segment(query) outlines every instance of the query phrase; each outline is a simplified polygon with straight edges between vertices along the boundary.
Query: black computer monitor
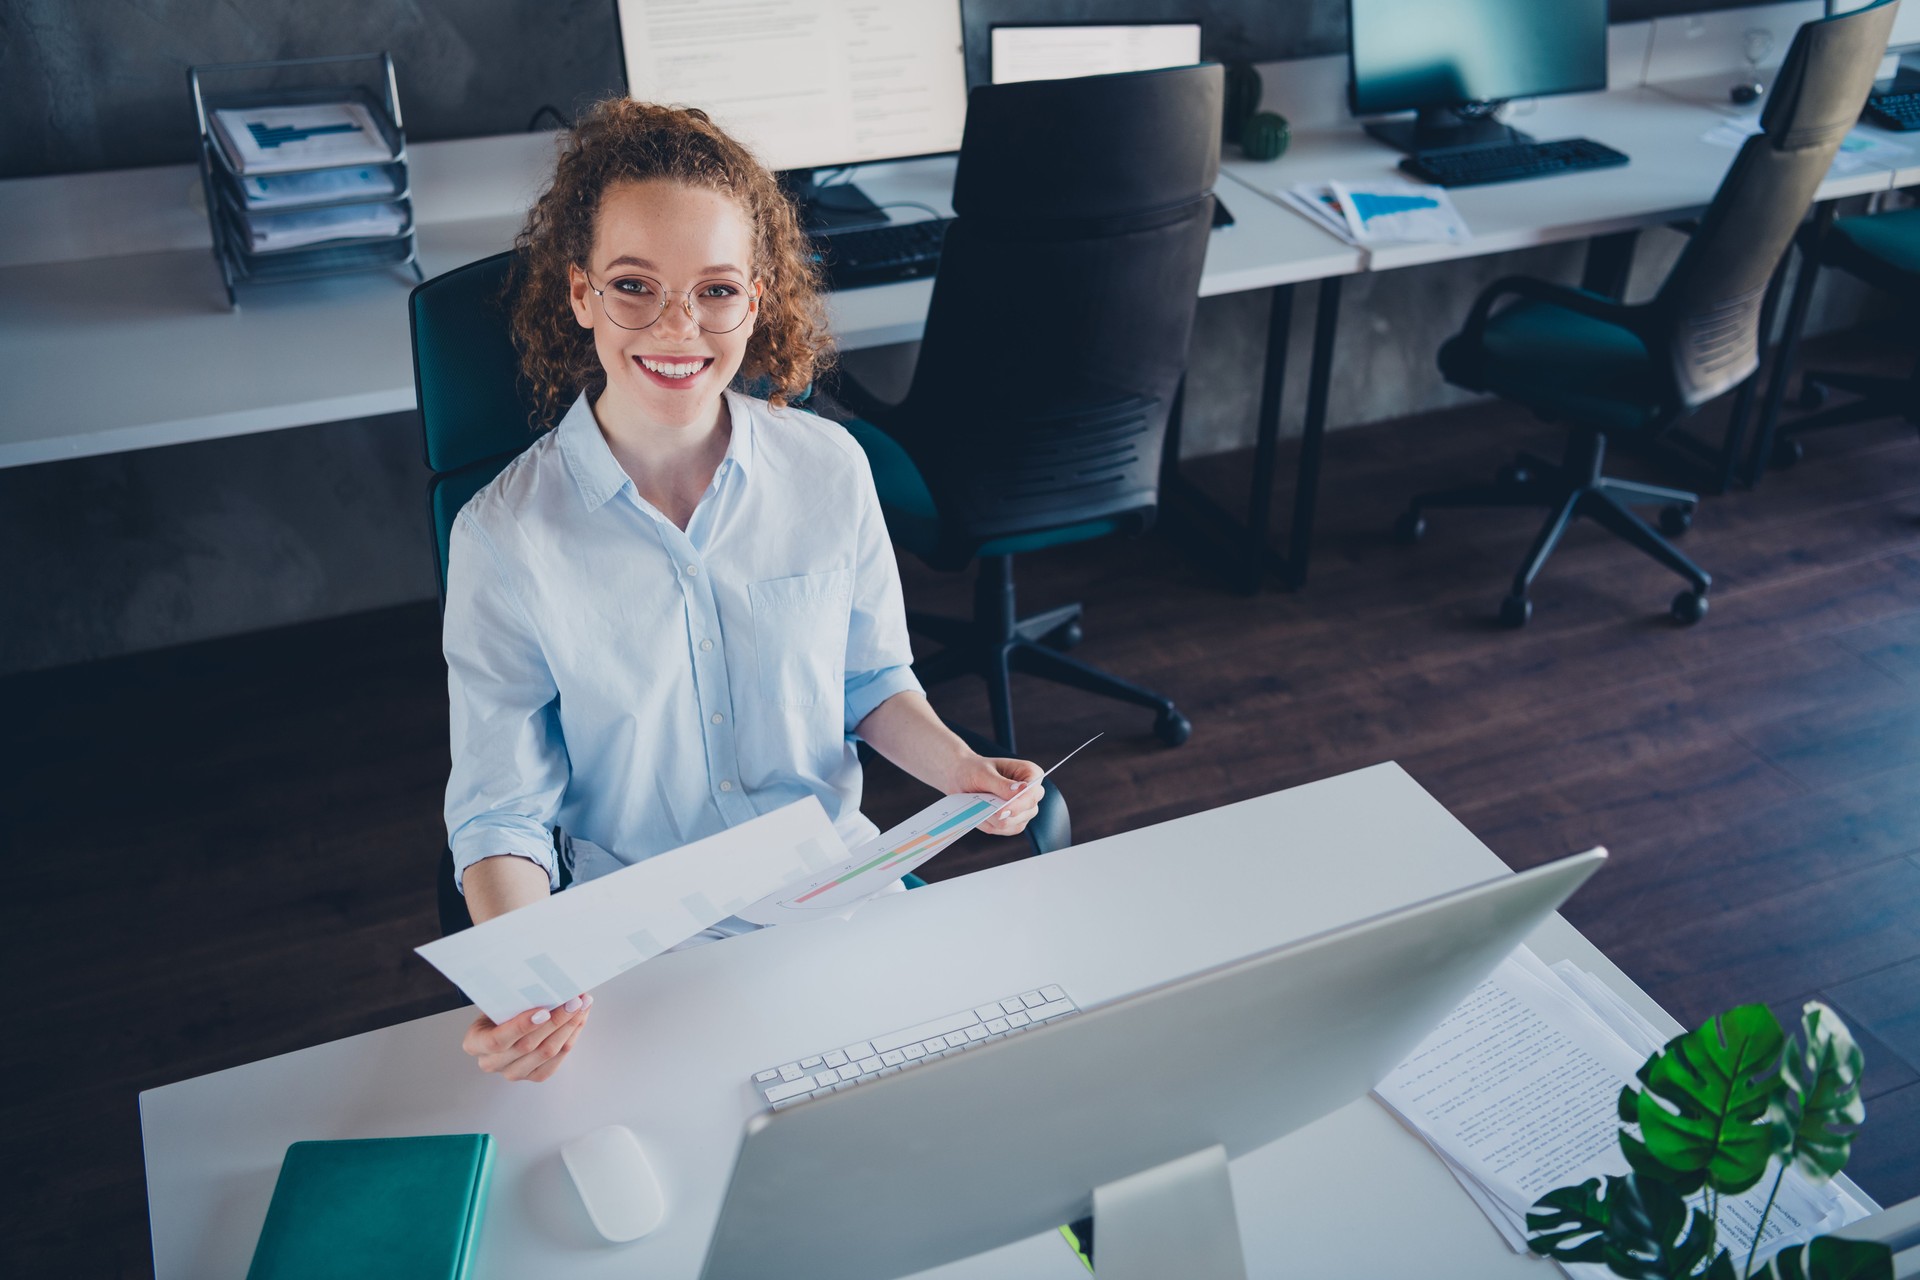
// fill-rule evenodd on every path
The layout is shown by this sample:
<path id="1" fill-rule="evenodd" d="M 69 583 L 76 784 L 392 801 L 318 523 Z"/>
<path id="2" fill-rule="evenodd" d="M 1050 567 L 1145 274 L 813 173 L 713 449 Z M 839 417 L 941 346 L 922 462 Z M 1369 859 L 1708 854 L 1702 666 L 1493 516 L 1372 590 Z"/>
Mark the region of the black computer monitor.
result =
<path id="1" fill-rule="evenodd" d="M 1370 123 L 1367 131 L 1403 151 L 1528 139 L 1493 119 L 1492 107 L 1506 99 L 1603 90 L 1607 82 L 1607 0 L 1348 0 L 1350 27 L 1350 104 L 1355 115 L 1375 115 L 1417 109 L 1417 119 Z"/>
<path id="2" fill-rule="evenodd" d="M 960 0 L 888 0 L 882 4 L 829 0 L 615 0 L 628 92 L 635 99 L 701 108 L 789 184 L 813 230 L 884 222 L 886 216 L 849 183 L 817 188 L 814 171 L 958 151 L 964 127 L 967 97 Z"/>

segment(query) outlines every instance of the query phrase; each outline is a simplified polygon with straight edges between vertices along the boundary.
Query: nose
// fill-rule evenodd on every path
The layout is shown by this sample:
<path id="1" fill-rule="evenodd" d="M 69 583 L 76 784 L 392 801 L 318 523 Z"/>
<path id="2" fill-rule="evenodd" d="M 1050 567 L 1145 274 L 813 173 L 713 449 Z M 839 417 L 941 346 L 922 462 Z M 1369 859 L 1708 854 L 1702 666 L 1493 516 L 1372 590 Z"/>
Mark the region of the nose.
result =
<path id="1" fill-rule="evenodd" d="M 700 332 L 691 305 L 690 291 L 664 291 L 665 305 L 656 327 L 664 332 L 683 334 Z M 677 303 L 672 300 L 676 296 L 681 300 Z"/>

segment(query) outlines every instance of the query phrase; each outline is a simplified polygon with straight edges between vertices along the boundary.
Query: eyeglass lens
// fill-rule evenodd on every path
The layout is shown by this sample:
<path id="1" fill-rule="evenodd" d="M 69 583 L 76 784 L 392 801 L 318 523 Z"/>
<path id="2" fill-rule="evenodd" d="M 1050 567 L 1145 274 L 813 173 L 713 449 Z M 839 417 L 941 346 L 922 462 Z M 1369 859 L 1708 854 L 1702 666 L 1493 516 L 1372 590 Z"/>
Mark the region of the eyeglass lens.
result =
<path id="1" fill-rule="evenodd" d="M 685 291 L 667 290 L 656 280 L 640 276 L 624 276 L 609 280 L 599 292 L 609 317 L 615 324 L 628 329 L 644 329 L 656 323 L 669 305 L 675 305 L 684 297 L 698 326 L 709 333 L 726 333 L 738 328 L 748 315 L 751 293 L 747 286 L 731 280 L 715 280 L 702 282 Z"/>

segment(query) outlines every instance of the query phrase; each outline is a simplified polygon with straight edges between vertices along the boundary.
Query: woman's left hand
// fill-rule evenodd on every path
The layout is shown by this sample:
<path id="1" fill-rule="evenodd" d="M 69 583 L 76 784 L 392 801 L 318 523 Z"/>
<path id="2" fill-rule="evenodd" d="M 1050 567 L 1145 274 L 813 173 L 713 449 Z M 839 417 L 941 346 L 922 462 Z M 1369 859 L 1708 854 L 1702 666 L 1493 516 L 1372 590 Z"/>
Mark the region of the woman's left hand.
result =
<path id="1" fill-rule="evenodd" d="M 989 794 L 1010 802 L 979 828 L 991 834 L 1009 836 L 1020 834 L 1033 818 L 1045 790 L 1039 781 L 1044 772 L 1037 764 L 1024 760 L 973 755 L 962 761 L 947 789 L 949 793 Z"/>

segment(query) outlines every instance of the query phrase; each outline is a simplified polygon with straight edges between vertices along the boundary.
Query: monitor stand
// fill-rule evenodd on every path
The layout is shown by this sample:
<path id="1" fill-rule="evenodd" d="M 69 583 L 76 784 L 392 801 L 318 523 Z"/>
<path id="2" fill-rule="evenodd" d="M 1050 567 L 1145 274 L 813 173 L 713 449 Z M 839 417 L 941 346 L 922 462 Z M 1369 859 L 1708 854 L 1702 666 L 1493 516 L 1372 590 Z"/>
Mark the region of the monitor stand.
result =
<path id="1" fill-rule="evenodd" d="M 1490 110 L 1498 104 L 1463 104 L 1472 109 L 1465 111 L 1459 106 L 1421 108 L 1416 117 L 1370 122 L 1364 125 L 1366 133 L 1401 151 L 1408 153 L 1457 147 L 1531 143 L 1533 137 L 1493 118 Z"/>
<path id="2" fill-rule="evenodd" d="M 784 171 L 777 175 L 781 186 L 796 203 L 805 232 L 816 236 L 844 230 L 886 224 L 887 215 L 868 197 L 849 181 L 821 186 L 815 179 L 822 170 L 801 169 Z"/>
<path id="3" fill-rule="evenodd" d="M 1094 1267 L 1099 1280 L 1160 1280 L 1176 1275 L 1185 1280 L 1246 1280 L 1247 1275 L 1224 1146 L 1217 1145 L 1095 1188 L 1093 1195 Z"/>

